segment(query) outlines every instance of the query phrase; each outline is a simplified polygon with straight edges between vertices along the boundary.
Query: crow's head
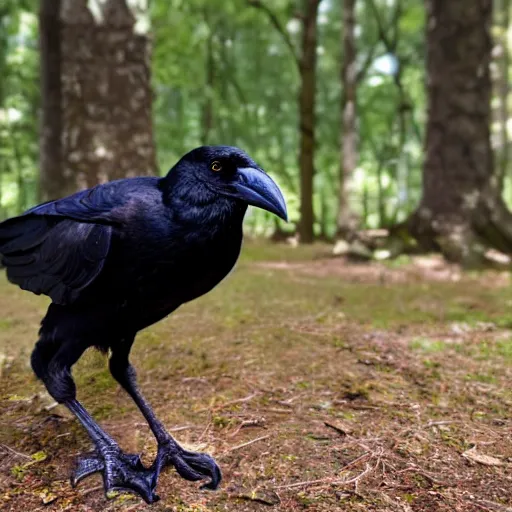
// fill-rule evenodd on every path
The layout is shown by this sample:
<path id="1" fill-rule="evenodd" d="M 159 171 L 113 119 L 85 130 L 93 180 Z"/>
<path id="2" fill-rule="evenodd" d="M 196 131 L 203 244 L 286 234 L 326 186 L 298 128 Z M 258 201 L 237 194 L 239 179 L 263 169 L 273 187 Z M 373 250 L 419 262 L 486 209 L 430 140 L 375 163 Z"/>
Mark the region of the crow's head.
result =
<path id="1" fill-rule="evenodd" d="M 190 186 L 194 186 L 194 182 L 221 196 L 232 198 L 268 211 L 287 221 L 287 211 L 285 201 L 281 192 L 276 184 L 245 152 L 238 148 L 227 146 L 204 146 L 195 149 L 184 156 L 170 172 L 170 176 L 175 175 L 185 179 Z"/>

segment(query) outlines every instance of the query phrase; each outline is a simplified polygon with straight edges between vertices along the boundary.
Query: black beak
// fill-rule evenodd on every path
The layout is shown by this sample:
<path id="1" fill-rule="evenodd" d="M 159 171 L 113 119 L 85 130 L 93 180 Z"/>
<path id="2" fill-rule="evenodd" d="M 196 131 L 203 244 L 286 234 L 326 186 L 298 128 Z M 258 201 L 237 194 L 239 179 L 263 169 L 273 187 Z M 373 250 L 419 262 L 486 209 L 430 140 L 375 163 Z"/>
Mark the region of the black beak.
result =
<path id="1" fill-rule="evenodd" d="M 288 221 L 287 214 L 286 203 L 279 188 L 273 180 L 262 170 L 255 168 L 248 167 L 238 169 L 237 176 L 231 186 L 236 190 L 233 196 L 246 202 L 250 205 L 261 208 L 274 214 L 285 221 Z"/>

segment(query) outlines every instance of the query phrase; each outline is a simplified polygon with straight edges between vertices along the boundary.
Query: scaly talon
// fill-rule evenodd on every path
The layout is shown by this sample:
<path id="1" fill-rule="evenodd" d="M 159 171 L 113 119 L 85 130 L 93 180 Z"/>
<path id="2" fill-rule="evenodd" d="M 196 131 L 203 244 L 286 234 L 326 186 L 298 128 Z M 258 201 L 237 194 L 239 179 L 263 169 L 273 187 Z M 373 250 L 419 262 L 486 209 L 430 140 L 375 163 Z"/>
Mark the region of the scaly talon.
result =
<path id="1" fill-rule="evenodd" d="M 153 464 L 150 469 L 153 471 L 152 486 L 154 488 L 162 468 L 166 466 L 174 466 L 179 475 L 183 478 L 190 481 L 198 481 L 209 477 L 210 481 L 202 485 L 200 489 L 207 489 L 214 490 L 218 488 L 222 478 L 221 470 L 213 458 L 208 454 L 193 452 L 185 450 L 173 440 L 159 446 L 157 456 Z"/>
<path id="2" fill-rule="evenodd" d="M 105 493 L 108 496 L 111 491 L 124 491 L 138 494 L 148 503 L 153 503 L 159 500 L 159 496 L 154 493 L 153 476 L 153 471 L 145 468 L 142 463 L 140 457 L 137 455 L 123 453 L 117 445 L 108 446 L 106 445 L 100 448 L 93 454 L 79 459 L 77 466 L 71 478 L 72 485 L 75 486 L 84 478 L 96 472 L 102 472 L 103 476 Z"/>

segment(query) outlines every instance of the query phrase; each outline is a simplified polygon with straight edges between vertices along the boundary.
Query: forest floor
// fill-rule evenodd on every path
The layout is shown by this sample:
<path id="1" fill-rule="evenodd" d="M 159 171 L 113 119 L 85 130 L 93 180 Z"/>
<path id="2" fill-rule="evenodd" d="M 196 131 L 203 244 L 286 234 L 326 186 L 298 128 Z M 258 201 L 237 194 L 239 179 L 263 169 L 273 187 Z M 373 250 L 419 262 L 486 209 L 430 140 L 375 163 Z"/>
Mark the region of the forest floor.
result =
<path id="1" fill-rule="evenodd" d="M 162 474 L 157 490 L 162 500 L 151 506 L 127 493 L 106 501 L 98 474 L 85 480 L 75 490 L 70 487 L 68 476 L 78 453 L 91 450 L 88 438 L 64 409 L 55 405 L 33 376 L 27 362 L 47 301 L 9 286 L 0 272 L 0 511 L 164 511 L 187 512 L 224 511 L 512 511 L 512 291 L 509 274 L 493 272 L 465 274 L 434 257 L 401 260 L 390 264 L 352 264 L 323 256 L 325 247 L 299 248 L 248 244 L 236 271 L 210 294 L 178 310 L 174 315 L 138 335 L 132 358 L 138 369 L 141 387 L 171 432 L 186 446 L 214 454 L 225 475 L 219 492 L 200 491 L 197 484 L 183 481 L 172 470 Z M 103 356 L 91 350 L 74 369 L 81 400 L 126 450 L 140 453 L 148 465 L 156 453 L 154 439 L 132 403 L 110 377 Z"/>

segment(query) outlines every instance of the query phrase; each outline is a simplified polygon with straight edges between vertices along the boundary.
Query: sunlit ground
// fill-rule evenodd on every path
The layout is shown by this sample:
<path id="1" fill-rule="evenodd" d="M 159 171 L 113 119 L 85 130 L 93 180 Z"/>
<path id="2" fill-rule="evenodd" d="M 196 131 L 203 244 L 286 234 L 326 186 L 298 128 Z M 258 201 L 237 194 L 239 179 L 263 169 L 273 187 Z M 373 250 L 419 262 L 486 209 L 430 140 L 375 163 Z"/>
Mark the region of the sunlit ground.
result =
<path id="1" fill-rule="evenodd" d="M 32 509 L 85 511 L 100 510 L 244 511 L 249 510 L 374 511 L 456 511 L 507 510 L 512 504 L 512 294 L 508 274 L 491 273 L 466 275 L 432 257 L 389 264 L 358 265 L 327 257 L 328 247 L 298 248 L 250 243 L 237 269 L 210 294 L 182 308 L 170 317 L 140 334 L 132 355 L 143 390 L 169 428 L 187 446 L 214 454 L 225 473 L 221 491 L 207 494 L 170 471 L 162 475 L 158 489 L 162 501 L 150 507 L 129 494 L 105 501 L 99 476 L 89 478 L 73 491 L 67 480 L 76 455 L 91 448 L 87 437 L 62 407 L 56 406 L 33 376 L 27 362 L 47 301 L 11 287 L 0 273 L 0 353 L 1 369 L 0 438 L 0 508 L 14 511 Z M 90 351 L 74 370 L 81 400 L 126 450 L 142 453 L 147 464 L 155 454 L 155 443 L 140 414 L 111 378 L 100 354 Z"/>

